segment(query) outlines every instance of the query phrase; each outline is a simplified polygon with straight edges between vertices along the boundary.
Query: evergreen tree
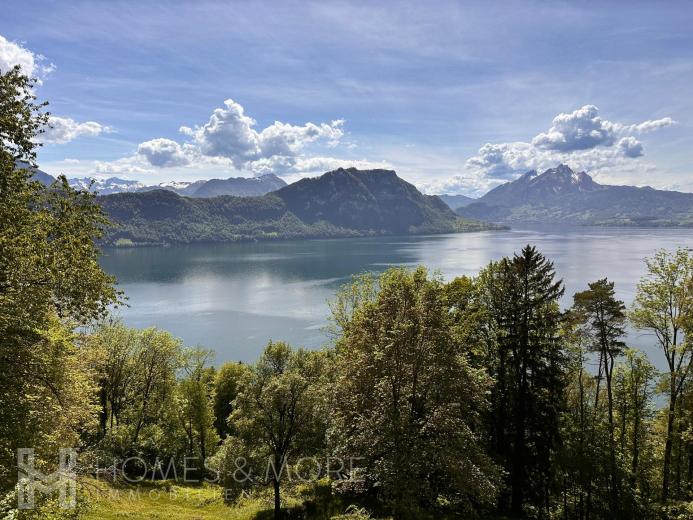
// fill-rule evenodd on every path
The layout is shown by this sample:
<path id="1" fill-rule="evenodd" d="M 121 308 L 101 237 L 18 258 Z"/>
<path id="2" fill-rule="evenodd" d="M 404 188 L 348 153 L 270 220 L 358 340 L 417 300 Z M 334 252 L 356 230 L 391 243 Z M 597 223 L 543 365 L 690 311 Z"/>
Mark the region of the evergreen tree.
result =
<path id="1" fill-rule="evenodd" d="M 510 503 L 503 506 L 516 516 L 523 516 L 526 503 L 548 513 L 551 490 L 554 481 L 553 460 L 559 441 L 559 417 L 562 406 L 564 384 L 564 357 L 559 331 L 562 317 L 557 303 L 564 292 L 562 281 L 556 280 L 553 265 L 532 246 L 526 246 L 521 253 L 490 264 L 480 276 L 486 292 L 487 305 L 495 334 L 495 352 L 491 359 L 489 369 L 496 382 L 492 393 L 491 434 L 492 448 L 509 473 Z"/>

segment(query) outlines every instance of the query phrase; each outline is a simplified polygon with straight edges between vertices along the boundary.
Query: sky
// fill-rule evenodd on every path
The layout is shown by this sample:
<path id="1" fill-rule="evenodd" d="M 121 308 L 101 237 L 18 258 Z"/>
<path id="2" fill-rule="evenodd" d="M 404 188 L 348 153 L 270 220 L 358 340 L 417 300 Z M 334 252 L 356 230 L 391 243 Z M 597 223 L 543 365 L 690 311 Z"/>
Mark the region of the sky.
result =
<path id="1" fill-rule="evenodd" d="M 689 2 L 472 2 L 301 2 L 65 1 L 3 0 L 0 18 L 0 71 L 17 64 L 40 80 L 35 93 L 51 103 L 52 127 L 41 138 L 40 167 L 53 175 L 135 178 L 146 184 L 274 173 L 290 181 L 340 167 L 389 168 L 427 193 L 478 195 L 531 169 L 541 170 L 563 163 L 591 174 L 599 182 L 693 191 L 693 5 Z"/>

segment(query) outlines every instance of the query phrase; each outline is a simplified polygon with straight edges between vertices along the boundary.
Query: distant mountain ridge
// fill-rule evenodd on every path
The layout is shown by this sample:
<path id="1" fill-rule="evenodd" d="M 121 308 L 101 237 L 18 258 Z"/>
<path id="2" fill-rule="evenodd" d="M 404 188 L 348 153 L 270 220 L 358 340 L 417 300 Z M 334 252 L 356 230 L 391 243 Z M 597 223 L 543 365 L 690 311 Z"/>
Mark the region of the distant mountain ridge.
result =
<path id="1" fill-rule="evenodd" d="M 460 208 L 468 205 L 476 201 L 477 199 L 463 195 L 453 195 L 443 194 L 437 196 L 444 202 L 453 210 L 456 210 Z"/>
<path id="2" fill-rule="evenodd" d="M 68 178 L 68 182 L 74 189 L 89 189 L 100 195 L 108 195 L 118 193 L 137 192 L 161 189 L 172 191 L 180 195 L 192 197 L 213 197 L 222 195 L 245 196 L 260 196 L 287 185 L 285 181 L 273 174 L 268 174 L 258 177 L 249 178 L 239 177 L 235 178 L 203 180 L 192 182 L 185 182 L 181 181 L 161 183 L 157 185 L 145 185 L 139 181 L 123 179 L 116 177 L 111 177 L 106 179 L 78 178 Z"/>
<path id="3" fill-rule="evenodd" d="M 106 242 L 117 245 L 214 242 L 268 239 L 367 236 L 394 234 L 443 233 L 469 230 L 488 229 L 486 225 L 461 219 L 436 196 L 423 195 L 412 185 L 399 178 L 394 171 L 345 169 L 340 168 L 316 178 L 304 179 L 269 194 L 257 197 L 222 196 L 206 198 L 190 198 L 165 190 L 115 194 L 98 197 L 103 209 L 118 226 L 109 231 Z"/>
<path id="4" fill-rule="evenodd" d="M 693 226 L 693 194 L 672 191 L 656 190 L 650 187 L 643 187 L 604 185 L 597 183 L 586 172 L 575 172 L 565 164 L 542 172 L 530 171 L 514 181 L 498 186 L 474 202 L 457 210 L 458 214 L 470 218 L 506 223 L 518 222 L 537 223 L 563 223 L 605 225 L 675 226 Z"/>

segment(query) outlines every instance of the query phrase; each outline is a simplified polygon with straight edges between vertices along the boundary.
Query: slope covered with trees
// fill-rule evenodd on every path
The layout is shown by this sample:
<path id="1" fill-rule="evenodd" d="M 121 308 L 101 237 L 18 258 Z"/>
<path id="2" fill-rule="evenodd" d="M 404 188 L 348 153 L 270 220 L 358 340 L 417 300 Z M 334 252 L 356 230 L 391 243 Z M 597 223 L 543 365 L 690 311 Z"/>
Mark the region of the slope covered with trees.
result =
<path id="1" fill-rule="evenodd" d="M 110 244 L 149 244 L 261 240 L 283 238 L 347 237 L 391 234 L 438 233 L 486 229 L 487 225 L 458 217 L 438 198 L 421 194 L 415 187 L 399 178 L 393 171 L 379 170 L 360 171 L 352 168 L 335 170 L 315 179 L 305 179 L 262 197 L 238 197 L 186 198 L 164 189 L 141 193 L 122 193 L 101 197 L 97 200 L 116 225 L 108 230 L 106 242 Z"/>

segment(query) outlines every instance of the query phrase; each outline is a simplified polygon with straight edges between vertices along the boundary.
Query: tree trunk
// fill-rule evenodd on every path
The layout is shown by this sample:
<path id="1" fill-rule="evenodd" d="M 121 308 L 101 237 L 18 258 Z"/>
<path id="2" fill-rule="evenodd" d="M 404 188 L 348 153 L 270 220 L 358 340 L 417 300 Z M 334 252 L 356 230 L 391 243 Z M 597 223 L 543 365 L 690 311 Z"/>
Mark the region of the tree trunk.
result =
<path id="1" fill-rule="evenodd" d="M 662 494 L 662 501 L 665 502 L 669 499 L 669 491 L 672 447 L 672 442 L 674 433 L 675 417 L 676 399 L 675 382 L 672 382 L 668 413 L 667 430 L 664 456 L 663 471 Z"/>
<path id="2" fill-rule="evenodd" d="M 614 431 L 613 400 L 612 391 L 613 357 L 607 356 L 605 359 L 605 373 L 607 385 L 608 414 L 609 426 L 610 469 L 611 477 L 611 495 L 610 499 L 611 512 L 613 518 L 619 518 L 619 485 L 617 473 Z"/>
<path id="3" fill-rule="evenodd" d="M 281 517 L 281 511 L 280 488 L 280 484 L 279 480 L 275 478 L 273 482 L 274 492 L 274 519 L 279 520 Z"/>

